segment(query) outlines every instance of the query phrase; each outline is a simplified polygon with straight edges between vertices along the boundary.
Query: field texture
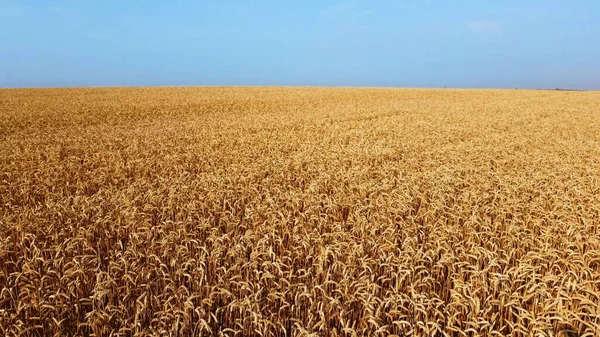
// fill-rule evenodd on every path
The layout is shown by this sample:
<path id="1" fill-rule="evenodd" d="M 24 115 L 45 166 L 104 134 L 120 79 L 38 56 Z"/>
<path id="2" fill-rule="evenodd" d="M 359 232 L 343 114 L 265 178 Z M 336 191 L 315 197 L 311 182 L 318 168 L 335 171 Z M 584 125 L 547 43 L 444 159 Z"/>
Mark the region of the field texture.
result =
<path id="1" fill-rule="evenodd" d="M 317 88 L 105 88 L 71 89 L 0 90 L 0 336 L 308 336 L 588 336 L 600 336 L 600 92 L 569 92 L 496 90 L 331 89 Z"/>

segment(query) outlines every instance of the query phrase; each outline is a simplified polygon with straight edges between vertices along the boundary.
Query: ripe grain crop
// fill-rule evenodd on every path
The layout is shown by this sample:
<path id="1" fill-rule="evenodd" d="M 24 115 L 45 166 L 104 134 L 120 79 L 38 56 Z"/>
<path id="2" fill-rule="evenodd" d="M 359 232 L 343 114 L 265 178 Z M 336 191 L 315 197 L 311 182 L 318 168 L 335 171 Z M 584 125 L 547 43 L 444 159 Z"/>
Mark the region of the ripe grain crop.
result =
<path id="1" fill-rule="evenodd" d="M 600 336 L 600 93 L 510 90 L 341 89 L 317 88 L 94 88 L 0 90 L 0 336 Z"/>

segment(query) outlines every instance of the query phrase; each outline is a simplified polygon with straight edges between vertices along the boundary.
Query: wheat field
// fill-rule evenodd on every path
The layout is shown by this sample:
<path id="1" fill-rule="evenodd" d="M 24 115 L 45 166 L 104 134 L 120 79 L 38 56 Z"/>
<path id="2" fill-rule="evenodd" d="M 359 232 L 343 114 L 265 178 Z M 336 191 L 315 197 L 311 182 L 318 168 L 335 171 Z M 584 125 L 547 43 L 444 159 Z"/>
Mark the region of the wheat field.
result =
<path id="1" fill-rule="evenodd" d="M 181 87 L 169 88 L 0 89 L 0 336 L 583 336 L 600 336 L 600 93 L 514 90 Z"/>

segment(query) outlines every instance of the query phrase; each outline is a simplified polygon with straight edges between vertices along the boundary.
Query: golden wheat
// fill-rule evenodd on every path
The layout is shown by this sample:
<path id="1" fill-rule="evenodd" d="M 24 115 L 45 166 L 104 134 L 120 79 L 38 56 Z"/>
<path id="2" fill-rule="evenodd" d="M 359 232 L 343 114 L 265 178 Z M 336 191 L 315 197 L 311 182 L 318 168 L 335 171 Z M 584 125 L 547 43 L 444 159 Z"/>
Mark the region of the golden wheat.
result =
<path id="1" fill-rule="evenodd" d="M 0 335 L 7 336 L 411 336 L 600 336 L 600 93 L 574 92 L 495 90 L 341 89 L 311 88 L 96 88 L 0 90 Z"/>

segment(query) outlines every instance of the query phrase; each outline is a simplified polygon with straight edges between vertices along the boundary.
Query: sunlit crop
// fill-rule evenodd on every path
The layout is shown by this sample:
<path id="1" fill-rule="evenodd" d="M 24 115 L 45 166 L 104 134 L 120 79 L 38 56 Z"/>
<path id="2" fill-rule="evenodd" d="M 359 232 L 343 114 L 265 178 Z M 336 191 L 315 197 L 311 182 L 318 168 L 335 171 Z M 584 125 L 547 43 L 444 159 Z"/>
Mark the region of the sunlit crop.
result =
<path id="1" fill-rule="evenodd" d="M 472 90 L 277 88 L 97 88 L 0 90 L 0 336 L 466 336 L 600 336 L 600 93 L 592 92 Z"/>

